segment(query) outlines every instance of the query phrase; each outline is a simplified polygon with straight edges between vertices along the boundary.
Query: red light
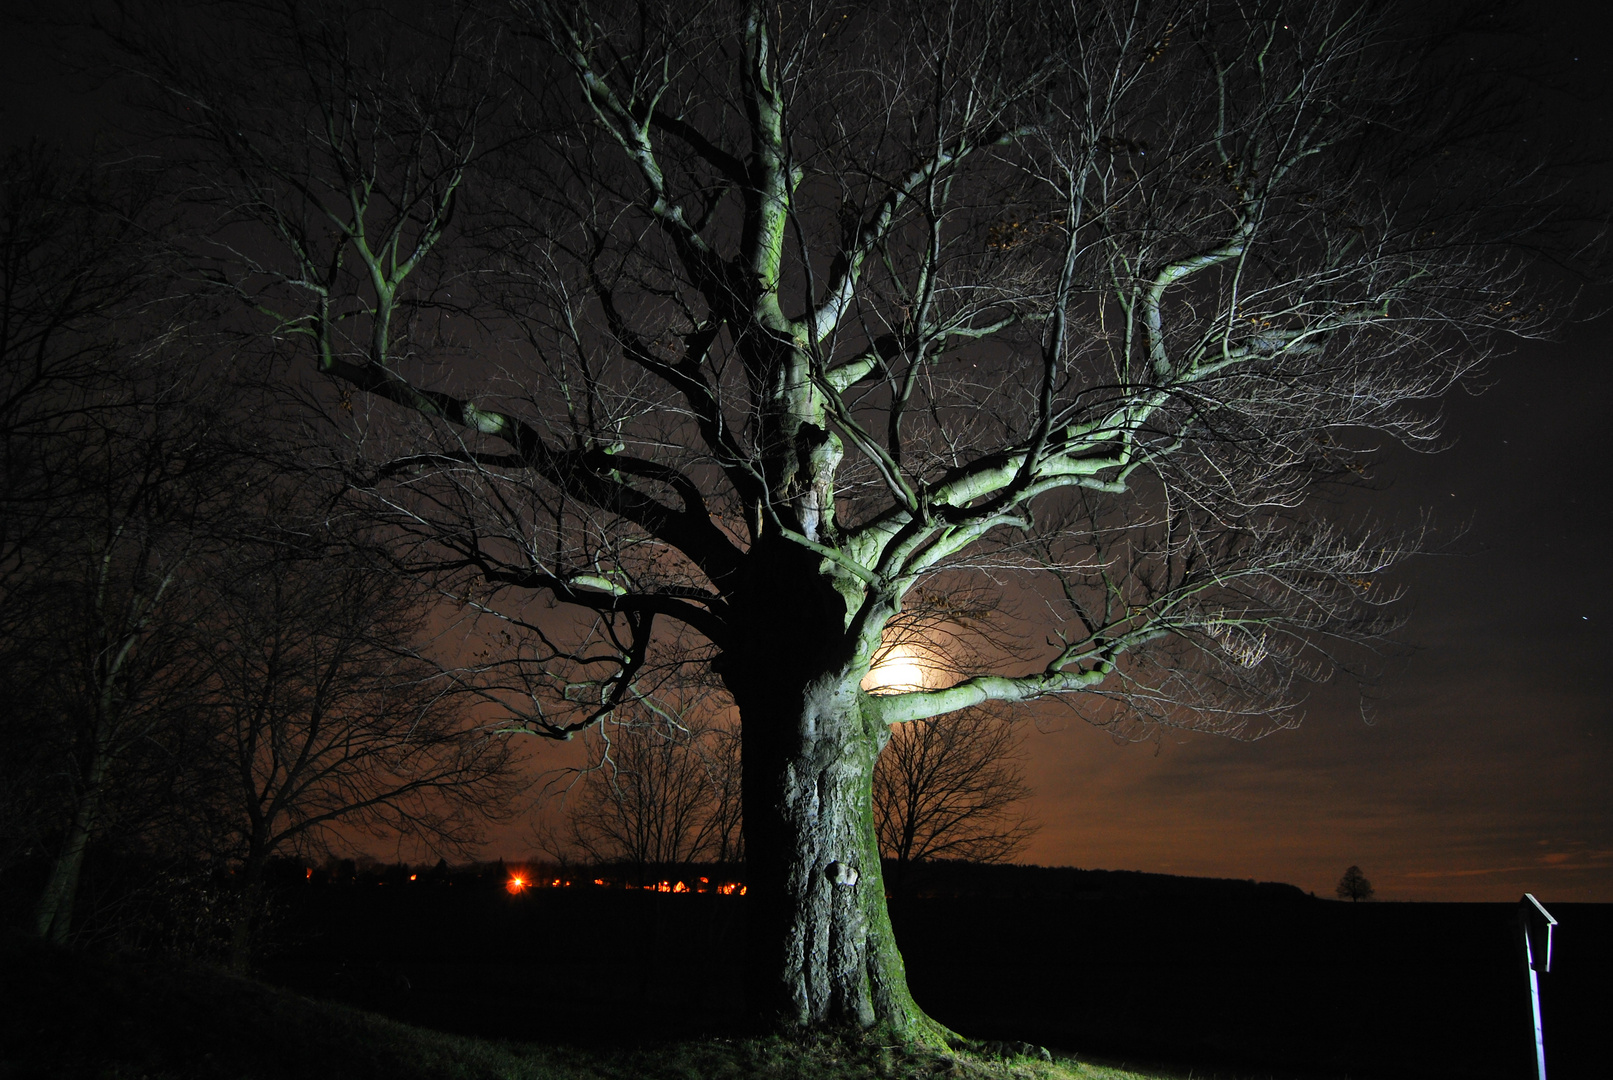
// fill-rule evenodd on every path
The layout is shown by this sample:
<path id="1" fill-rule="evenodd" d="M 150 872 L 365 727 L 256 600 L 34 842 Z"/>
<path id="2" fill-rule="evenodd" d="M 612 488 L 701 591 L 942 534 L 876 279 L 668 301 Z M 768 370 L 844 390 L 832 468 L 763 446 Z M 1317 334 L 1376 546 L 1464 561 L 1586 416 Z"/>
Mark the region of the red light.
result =
<path id="1" fill-rule="evenodd" d="M 512 895 L 516 895 L 524 891 L 529 886 L 525 879 L 519 876 L 512 875 L 507 882 L 505 888 Z"/>

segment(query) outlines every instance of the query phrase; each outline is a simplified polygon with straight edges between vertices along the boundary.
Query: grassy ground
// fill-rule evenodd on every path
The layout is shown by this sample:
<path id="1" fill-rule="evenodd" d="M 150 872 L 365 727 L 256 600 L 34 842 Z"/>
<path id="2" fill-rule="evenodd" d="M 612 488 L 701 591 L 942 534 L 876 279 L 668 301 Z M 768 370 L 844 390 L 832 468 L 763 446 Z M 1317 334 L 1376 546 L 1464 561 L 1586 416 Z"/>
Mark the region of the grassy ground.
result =
<path id="1" fill-rule="evenodd" d="M 112 961 L 14 943 L 0 951 L 0 1080 L 36 1077 L 129 1080 L 270 1080 L 317 1077 L 323 1080 L 572 1080 L 943 1080 L 1150 1080 L 1154 1076 L 1076 1061 L 927 1052 L 870 1041 L 713 1038 L 605 1050 L 479 1040 L 412 1027 L 355 1009 L 310 999 L 208 968 Z"/>

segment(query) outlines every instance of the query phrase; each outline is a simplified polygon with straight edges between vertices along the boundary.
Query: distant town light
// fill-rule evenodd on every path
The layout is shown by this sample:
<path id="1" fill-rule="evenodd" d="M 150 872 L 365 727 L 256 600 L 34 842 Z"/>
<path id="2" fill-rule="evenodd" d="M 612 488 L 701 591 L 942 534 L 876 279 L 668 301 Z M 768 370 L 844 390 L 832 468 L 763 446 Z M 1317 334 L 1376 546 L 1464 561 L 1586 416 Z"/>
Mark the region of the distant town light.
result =
<path id="1" fill-rule="evenodd" d="M 528 886 L 527 881 L 522 877 L 518 875 L 512 875 L 507 882 L 505 888 L 512 895 L 516 895 L 524 891 Z"/>

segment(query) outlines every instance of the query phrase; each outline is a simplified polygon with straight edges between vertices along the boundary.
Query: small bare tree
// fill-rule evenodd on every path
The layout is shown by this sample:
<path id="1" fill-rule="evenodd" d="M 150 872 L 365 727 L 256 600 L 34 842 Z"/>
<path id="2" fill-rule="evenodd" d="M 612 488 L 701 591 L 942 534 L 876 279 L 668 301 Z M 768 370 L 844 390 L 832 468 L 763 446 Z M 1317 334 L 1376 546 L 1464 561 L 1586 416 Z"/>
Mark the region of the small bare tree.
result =
<path id="1" fill-rule="evenodd" d="M 241 915 L 234 923 L 230 960 L 239 967 L 246 963 L 266 865 L 276 854 L 318 846 L 336 830 L 411 836 L 431 846 L 459 852 L 478 839 L 481 822 L 500 813 L 512 788 L 508 744 L 475 723 L 468 709 L 471 698 L 454 675 L 422 653 L 431 597 L 408 580 L 316 528 L 300 533 L 287 529 L 288 513 L 277 516 L 279 544 L 254 567 L 251 548 L 239 545 L 211 575 L 217 596 L 201 628 L 209 644 L 205 708 L 217 751 L 213 792 L 217 812 L 229 831 L 226 850 L 241 862 Z"/>
<path id="2" fill-rule="evenodd" d="M 1359 866 L 1352 865 L 1345 871 L 1336 887 L 1335 892 L 1339 899 L 1347 899 L 1353 902 L 1370 899 L 1374 894 L 1373 887 Z"/>
<path id="3" fill-rule="evenodd" d="M 741 858 L 737 732 L 706 711 L 694 709 L 671 710 L 640 705 L 605 723 L 586 737 L 591 763 L 565 792 L 566 825 L 558 840 L 561 846 L 597 863 L 628 863 L 640 884 L 663 869 L 699 861 L 734 862 Z"/>
<path id="4" fill-rule="evenodd" d="M 902 894 L 909 864 L 938 858 L 994 863 L 1012 858 L 1037 829 L 1019 805 L 1032 794 L 1022 777 L 1020 737 L 1013 718 L 983 706 L 907 724 L 895 733 L 876 764 L 873 780 L 873 805 L 881 855 L 894 863 L 891 884 L 893 894 Z"/>

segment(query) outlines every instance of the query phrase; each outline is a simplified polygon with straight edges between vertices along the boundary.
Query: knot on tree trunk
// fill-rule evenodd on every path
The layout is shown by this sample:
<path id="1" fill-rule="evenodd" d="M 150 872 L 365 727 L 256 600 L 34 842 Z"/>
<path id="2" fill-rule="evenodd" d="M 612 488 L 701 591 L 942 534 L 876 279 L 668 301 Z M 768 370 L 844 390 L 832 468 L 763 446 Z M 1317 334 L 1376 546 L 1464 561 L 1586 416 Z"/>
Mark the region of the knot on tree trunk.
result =
<path id="1" fill-rule="evenodd" d="M 860 877 L 855 866 L 841 862 L 833 862 L 826 868 L 825 875 L 834 886 L 854 886 Z"/>

